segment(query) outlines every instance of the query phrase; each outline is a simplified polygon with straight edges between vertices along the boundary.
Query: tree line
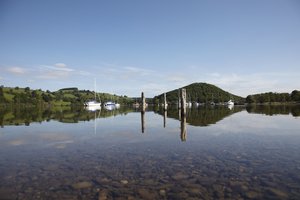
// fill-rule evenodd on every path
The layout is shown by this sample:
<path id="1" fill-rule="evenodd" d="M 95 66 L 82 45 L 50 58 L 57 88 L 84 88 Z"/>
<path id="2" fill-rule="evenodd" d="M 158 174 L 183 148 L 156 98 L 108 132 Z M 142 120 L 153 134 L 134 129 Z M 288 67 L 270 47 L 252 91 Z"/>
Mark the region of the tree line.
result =
<path id="1" fill-rule="evenodd" d="M 262 104 L 267 103 L 276 103 L 295 102 L 300 102 L 300 91 L 296 90 L 295 90 L 290 93 L 277 93 L 271 92 L 256 94 L 252 95 L 248 95 L 246 98 L 246 103 L 251 103 L 249 104 L 256 103 Z"/>

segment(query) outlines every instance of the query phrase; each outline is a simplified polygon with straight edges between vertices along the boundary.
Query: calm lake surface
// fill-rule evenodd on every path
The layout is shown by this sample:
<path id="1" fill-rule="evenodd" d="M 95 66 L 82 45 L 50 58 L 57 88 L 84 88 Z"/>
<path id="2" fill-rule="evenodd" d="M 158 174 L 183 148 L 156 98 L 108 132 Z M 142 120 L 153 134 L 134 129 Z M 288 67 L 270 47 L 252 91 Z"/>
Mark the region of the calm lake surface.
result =
<path id="1" fill-rule="evenodd" d="M 44 110 L 30 109 L 0 110 L 0 199 L 190 199 L 300 199 L 300 107 L 260 106 L 249 108 L 235 106 L 231 109 L 224 107 L 201 107 L 189 109 L 185 118 L 181 117 L 177 109 L 170 109 L 166 112 L 150 108 L 144 114 L 131 108 L 123 108 L 112 111 L 104 110 L 93 112 L 80 109 Z"/>

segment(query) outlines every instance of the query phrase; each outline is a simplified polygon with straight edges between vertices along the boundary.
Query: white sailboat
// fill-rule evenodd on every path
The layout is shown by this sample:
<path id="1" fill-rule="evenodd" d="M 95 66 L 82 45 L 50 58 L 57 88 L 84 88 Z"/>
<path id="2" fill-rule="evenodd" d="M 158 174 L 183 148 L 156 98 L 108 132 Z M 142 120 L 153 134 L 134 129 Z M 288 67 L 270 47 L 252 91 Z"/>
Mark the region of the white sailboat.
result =
<path id="1" fill-rule="evenodd" d="M 112 110 L 120 108 L 120 104 L 119 103 L 111 102 L 113 101 L 109 101 L 104 104 L 104 108 L 108 110 Z"/>
<path id="2" fill-rule="evenodd" d="M 110 110 L 119 109 L 120 108 L 120 104 L 115 102 L 116 101 L 108 101 L 104 103 L 104 107 L 105 109 Z M 112 99 L 115 99 L 113 96 Z"/>
<path id="3" fill-rule="evenodd" d="M 231 99 L 226 103 L 229 109 L 232 110 L 234 106 L 234 103 Z"/>
<path id="4" fill-rule="evenodd" d="M 105 102 L 104 107 L 107 108 L 109 109 L 107 110 L 113 110 L 111 109 L 115 108 L 115 103 L 111 101 L 107 101 L 109 102 Z"/>
<path id="5" fill-rule="evenodd" d="M 95 86 L 94 96 L 94 100 L 89 101 L 85 103 L 86 108 L 89 110 L 93 111 L 101 109 L 101 102 L 97 102 L 96 99 L 96 81 L 95 79 L 94 88 Z"/>
<path id="6" fill-rule="evenodd" d="M 227 105 L 234 105 L 234 102 L 230 99 L 227 103 Z"/>

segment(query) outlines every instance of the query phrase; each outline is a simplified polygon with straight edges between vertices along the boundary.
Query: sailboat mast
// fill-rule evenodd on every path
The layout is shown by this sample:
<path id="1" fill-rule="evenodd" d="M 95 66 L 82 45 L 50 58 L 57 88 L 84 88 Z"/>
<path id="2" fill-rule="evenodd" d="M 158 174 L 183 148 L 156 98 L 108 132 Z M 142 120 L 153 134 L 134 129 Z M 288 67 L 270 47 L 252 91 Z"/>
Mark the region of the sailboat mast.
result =
<path id="1" fill-rule="evenodd" d="M 94 95 L 94 99 L 96 103 L 96 77 L 94 80 L 94 88 L 95 90 Z"/>

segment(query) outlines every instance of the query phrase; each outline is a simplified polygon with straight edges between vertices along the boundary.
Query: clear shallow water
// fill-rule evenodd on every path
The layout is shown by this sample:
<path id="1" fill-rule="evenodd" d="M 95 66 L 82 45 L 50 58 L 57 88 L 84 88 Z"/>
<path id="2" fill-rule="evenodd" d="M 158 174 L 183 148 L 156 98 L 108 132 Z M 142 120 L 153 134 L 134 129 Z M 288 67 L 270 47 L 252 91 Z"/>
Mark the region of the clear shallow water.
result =
<path id="1" fill-rule="evenodd" d="M 91 112 L 79 110 L 61 110 L 57 111 L 27 110 L 1 111 L 0 146 L 0 199 L 202 199 L 300 199 L 300 126 L 299 107 L 277 107 L 236 108 L 232 110 L 225 107 L 206 108 L 202 107 L 188 110 L 186 119 L 180 119 L 177 109 L 169 110 L 166 114 L 158 110 L 150 110 L 143 115 L 132 109 L 123 109 L 111 112 L 103 110 L 99 112 Z"/>

